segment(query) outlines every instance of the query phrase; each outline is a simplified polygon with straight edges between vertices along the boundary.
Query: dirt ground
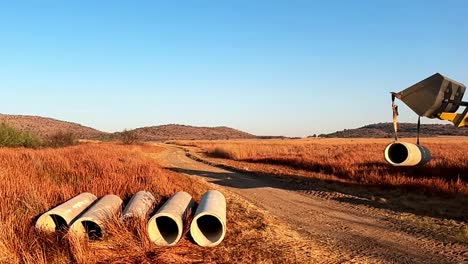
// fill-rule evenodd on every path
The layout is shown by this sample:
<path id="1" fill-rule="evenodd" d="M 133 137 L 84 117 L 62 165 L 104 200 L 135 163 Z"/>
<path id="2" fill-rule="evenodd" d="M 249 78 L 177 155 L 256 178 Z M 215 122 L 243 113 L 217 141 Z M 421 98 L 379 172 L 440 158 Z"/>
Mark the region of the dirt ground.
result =
<path id="1" fill-rule="evenodd" d="M 232 192 L 242 197 L 251 203 L 265 210 L 278 219 L 287 223 L 291 229 L 300 234 L 302 238 L 329 250 L 334 256 L 319 258 L 321 263 L 468 263 L 468 244 L 447 235 L 447 231 L 452 234 L 465 229 L 466 223 L 453 220 L 435 218 L 371 206 L 370 201 L 348 194 L 312 187 L 304 188 L 286 180 L 273 177 L 259 177 L 245 173 L 234 172 L 193 160 L 187 156 L 183 149 L 170 145 L 160 145 L 167 149 L 156 156 L 159 162 L 166 167 L 178 172 L 202 177 L 209 182 L 228 188 Z M 317 258 L 313 258 L 313 263 L 317 262 Z"/>

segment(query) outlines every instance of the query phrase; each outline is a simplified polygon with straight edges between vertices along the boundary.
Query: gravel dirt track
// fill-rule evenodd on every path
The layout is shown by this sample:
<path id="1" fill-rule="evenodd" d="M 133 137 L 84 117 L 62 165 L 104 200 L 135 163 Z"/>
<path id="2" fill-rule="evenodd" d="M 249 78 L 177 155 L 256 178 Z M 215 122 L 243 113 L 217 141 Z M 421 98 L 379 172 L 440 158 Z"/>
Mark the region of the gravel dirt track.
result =
<path id="1" fill-rule="evenodd" d="M 409 223 L 405 220 L 409 217 L 416 218 L 420 216 L 367 206 L 365 202 L 348 202 L 358 199 L 347 194 L 324 192 L 315 190 L 305 191 L 284 180 L 273 177 L 259 177 L 245 173 L 234 172 L 193 160 L 187 156 L 184 150 L 176 146 L 159 144 L 167 149 L 156 156 L 159 162 L 166 167 L 181 173 L 203 177 L 207 181 L 222 186 L 239 195 L 255 205 L 267 211 L 277 218 L 285 222 L 304 237 L 331 250 L 337 254 L 338 259 L 330 260 L 324 257 L 322 263 L 468 263 L 468 244 L 448 241 L 440 238 L 444 235 L 429 230 L 425 227 Z"/>

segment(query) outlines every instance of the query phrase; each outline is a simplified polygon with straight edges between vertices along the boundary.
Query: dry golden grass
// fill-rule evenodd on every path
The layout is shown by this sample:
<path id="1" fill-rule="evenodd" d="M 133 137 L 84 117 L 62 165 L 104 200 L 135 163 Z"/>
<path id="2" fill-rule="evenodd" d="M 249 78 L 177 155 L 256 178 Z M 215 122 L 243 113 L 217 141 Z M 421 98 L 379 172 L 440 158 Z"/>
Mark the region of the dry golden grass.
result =
<path id="1" fill-rule="evenodd" d="M 253 165 L 257 170 L 269 173 L 274 172 L 279 172 L 283 174 L 295 174 L 298 170 L 307 172 L 300 175 L 302 176 L 334 180 L 362 184 L 402 188 L 430 194 L 468 195 L 468 138 L 433 138 L 429 139 L 422 139 L 423 144 L 431 150 L 434 159 L 426 166 L 410 168 L 395 167 L 389 166 L 384 160 L 383 153 L 385 146 L 392 141 L 388 139 L 315 139 L 293 140 L 250 140 L 228 141 L 181 141 L 176 144 L 201 147 L 209 157 L 224 159 L 234 166 L 243 167 L 247 164 Z M 407 139 L 406 141 L 414 142 L 416 139 Z"/>
<path id="2" fill-rule="evenodd" d="M 221 165 L 226 168 L 263 177 L 279 177 L 285 180 L 286 188 L 312 193 L 326 199 L 337 199 L 341 201 L 340 195 L 350 195 L 367 201 L 370 206 L 438 218 L 468 221 L 468 158 L 468 138 L 438 138 L 422 139 L 422 143 L 430 148 L 434 159 L 425 166 L 412 168 L 392 167 L 385 162 L 383 152 L 386 145 L 392 141 L 391 139 L 320 139 L 282 140 L 179 141 L 174 143 L 185 146 L 197 157 L 214 165 Z M 415 142 L 415 139 L 400 139 L 407 142 Z M 466 241 L 466 234 L 461 240 Z"/>
<path id="3" fill-rule="evenodd" d="M 103 241 L 78 241 L 65 234 L 46 235 L 37 232 L 34 228 L 35 219 L 41 214 L 60 203 L 82 192 L 91 192 L 99 197 L 111 193 L 118 195 L 126 202 L 138 190 L 150 190 L 160 203 L 176 192 L 182 190 L 189 192 L 198 201 L 203 193 L 211 187 L 195 177 L 187 176 L 163 169 L 152 159 L 146 153 L 159 151 L 159 147 L 147 146 L 125 146 L 114 144 L 89 144 L 57 149 L 43 149 L 37 150 L 0 148 L 0 231 L 0 263 L 181 263 L 204 262 L 281 262 L 295 257 L 294 248 L 283 248 L 274 245 L 281 243 L 286 247 L 286 242 L 272 235 L 280 229 L 268 225 L 264 214 L 228 196 L 228 232 L 225 240 L 219 247 L 208 249 L 202 248 L 189 241 L 187 234 L 175 248 L 159 248 L 148 241 L 141 223 L 124 224 L 117 217 L 109 223 L 109 235 Z"/>

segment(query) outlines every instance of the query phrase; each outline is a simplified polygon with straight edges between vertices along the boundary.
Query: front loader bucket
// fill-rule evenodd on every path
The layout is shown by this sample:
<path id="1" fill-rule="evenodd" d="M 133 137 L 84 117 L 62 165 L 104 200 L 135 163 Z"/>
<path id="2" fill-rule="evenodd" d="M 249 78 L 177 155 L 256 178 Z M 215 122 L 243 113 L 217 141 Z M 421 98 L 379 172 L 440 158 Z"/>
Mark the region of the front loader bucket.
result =
<path id="1" fill-rule="evenodd" d="M 401 100 L 410 108 L 420 116 L 431 118 L 437 118 L 442 112 L 455 113 L 459 107 L 465 91 L 466 86 L 460 83 L 446 77 L 438 73 L 437 73 L 424 80 L 419 82 L 400 92 L 394 95 Z"/>

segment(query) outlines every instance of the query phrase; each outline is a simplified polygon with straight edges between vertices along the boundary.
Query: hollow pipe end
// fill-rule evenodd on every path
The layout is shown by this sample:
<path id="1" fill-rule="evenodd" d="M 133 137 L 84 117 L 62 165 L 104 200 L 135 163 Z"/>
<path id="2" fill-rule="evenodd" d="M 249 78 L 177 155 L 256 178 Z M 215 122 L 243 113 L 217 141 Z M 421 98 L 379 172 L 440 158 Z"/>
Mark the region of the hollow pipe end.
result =
<path id="1" fill-rule="evenodd" d="M 394 166 L 403 167 L 420 166 L 425 164 L 431 160 L 431 155 L 429 149 L 421 145 L 414 144 L 405 142 L 393 142 L 386 147 L 384 153 L 385 160 L 391 165 Z"/>
<path id="2" fill-rule="evenodd" d="M 155 244 L 159 246 L 174 246 L 179 242 L 182 237 L 183 230 L 183 226 L 181 220 L 178 220 L 174 215 L 167 213 L 158 213 L 149 219 L 148 223 L 147 228 L 148 235 L 151 241 Z M 174 233 L 177 232 L 177 234 Z"/>
<path id="3" fill-rule="evenodd" d="M 82 217 L 76 221 L 71 225 L 69 230 L 71 234 L 77 237 L 84 238 L 86 237 L 91 238 L 100 238 L 104 237 L 106 233 L 105 232 L 103 223 L 98 219 L 97 219 L 90 217 Z"/>
<path id="4" fill-rule="evenodd" d="M 222 218 L 215 214 L 206 212 L 204 212 L 196 215 L 192 221 L 190 228 L 190 233 L 193 239 L 199 246 L 206 247 L 213 247 L 219 245 L 224 239 L 226 232 L 226 223 L 222 221 Z"/>
<path id="5" fill-rule="evenodd" d="M 43 232 L 51 233 L 56 231 L 61 228 L 67 228 L 68 226 L 64 219 L 62 217 L 61 222 L 57 219 L 54 221 L 54 217 L 50 214 L 49 213 L 45 213 L 38 218 L 35 224 L 35 228 Z M 60 217 L 60 216 L 56 216 L 56 218 L 61 218 Z"/>

